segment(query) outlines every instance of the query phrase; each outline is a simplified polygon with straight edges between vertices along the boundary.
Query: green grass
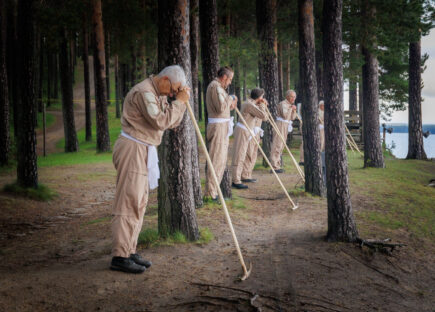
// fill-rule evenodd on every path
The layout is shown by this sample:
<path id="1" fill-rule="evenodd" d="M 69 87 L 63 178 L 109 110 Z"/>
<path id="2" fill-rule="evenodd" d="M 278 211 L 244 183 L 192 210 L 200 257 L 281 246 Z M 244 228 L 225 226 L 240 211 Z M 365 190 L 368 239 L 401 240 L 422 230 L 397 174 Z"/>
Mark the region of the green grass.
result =
<path id="1" fill-rule="evenodd" d="M 39 184 L 37 188 L 24 188 L 15 183 L 12 184 L 8 184 L 4 186 L 3 191 L 19 196 L 24 197 L 35 200 L 42 201 L 48 201 L 56 197 L 58 194 L 43 184 Z"/>
<path id="2" fill-rule="evenodd" d="M 349 163 L 351 191 L 367 197 L 366 208 L 362 211 L 357 212 L 357 217 L 384 228 L 393 230 L 404 229 L 419 237 L 435 238 L 435 192 L 433 188 L 426 186 L 431 178 L 435 178 L 435 163 L 428 161 L 405 160 L 393 159 L 388 154 L 385 163 L 387 167 L 383 169 L 369 168 L 363 168 L 363 158 L 349 153 Z"/>
<path id="3" fill-rule="evenodd" d="M 50 154 L 45 157 L 38 157 L 38 167 L 63 166 L 80 164 L 101 163 L 112 162 L 112 152 L 98 153 L 96 149 L 96 130 L 95 123 L 93 123 L 92 132 L 93 137 L 90 142 L 86 142 L 85 137 L 85 129 L 78 131 L 77 135 L 79 143 L 79 151 L 74 153 L 58 153 Z M 112 148 L 121 130 L 120 120 L 115 117 L 115 107 L 108 107 L 108 111 L 109 131 L 111 144 Z M 65 143 L 64 138 L 57 143 L 57 147 L 63 148 Z"/>
<path id="4" fill-rule="evenodd" d="M 110 221 L 111 219 L 111 217 L 109 216 L 105 217 L 99 218 L 93 220 L 87 221 L 85 225 L 91 225 L 95 224 L 106 223 Z"/>
<path id="5" fill-rule="evenodd" d="M 207 228 L 200 228 L 200 236 L 199 240 L 191 242 L 184 236 L 184 234 L 178 231 L 165 238 L 160 236 L 157 229 L 146 229 L 139 234 L 138 244 L 146 248 L 160 246 L 172 246 L 176 244 L 183 244 L 190 243 L 201 244 L 205 244 L 209 242 L 214 239 L 213 233 Z"/>

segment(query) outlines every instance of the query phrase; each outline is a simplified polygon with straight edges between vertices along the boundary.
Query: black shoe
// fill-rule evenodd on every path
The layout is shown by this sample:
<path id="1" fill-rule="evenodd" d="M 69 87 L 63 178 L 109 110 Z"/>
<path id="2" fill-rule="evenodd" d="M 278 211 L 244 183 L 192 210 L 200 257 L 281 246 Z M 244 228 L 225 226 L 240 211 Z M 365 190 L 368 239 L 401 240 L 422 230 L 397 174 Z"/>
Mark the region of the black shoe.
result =
<path id="1" fill-rule="evenodd" d="M 135 253 L 137 254 L 132 254 L 130 255 L 130 259 L 134 261 L 137 264 L 145 267 L 146 268 L 152 267 L 150 266 L 152 265 L 151 261 L 146 260 L 142 258 L 139 254 Z"/>
<path id="2" fill-rule="evenodd" d="M 145 271 L 146 269 L 145 267 L 137 264 L 131 259 L 130 258 L 118 257 L 113 257 L 111 263 L 110 269 L 113 270 L 125 272 L 130 273 L 141 273 Z"/>
<path id="3" fill-rule="evenodd" d="M 277 169 L 274 171 L 278 174 L 279 173 L 283 173 L 286 171 L 283 169 Z M 273 170 L 270 170 L 270 173 L 273 173 Z"/>
<path id="4" fill-rule="evenodd" d="M 220 200 L 218 196 L 214 197 L 216 198 L 212 198 L 212 202 L 219 204 L 221 204 Z"/>
<path id="5" fill-rule="evenodd" d="M 253 183 L 257 182 L 257 179 L 242 179 L 241 181 L 245 183 Z"/>
<path id="6" fill-rule="evenodd" d="M 301 166 L 304 166 L 304 162 L 299 162 L 300 167 Z"/>
<path id="7" fill-rule="evenodd" d="M 239 189 L 247 189 L 248 187 L 248 186 L 241 183 L 239 184 L 232 183 L 232 187 Z"/>

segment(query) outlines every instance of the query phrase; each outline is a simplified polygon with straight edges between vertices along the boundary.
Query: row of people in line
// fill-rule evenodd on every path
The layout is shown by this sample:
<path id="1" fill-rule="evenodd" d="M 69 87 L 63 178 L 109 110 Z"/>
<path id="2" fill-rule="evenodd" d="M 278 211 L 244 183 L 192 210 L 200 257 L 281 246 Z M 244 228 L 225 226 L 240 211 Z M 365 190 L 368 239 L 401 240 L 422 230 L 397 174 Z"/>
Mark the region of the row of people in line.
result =
<path id="1" fill-rule="evenodd" d="M 112 254 L 111 269 L 131 273 L 141 273 L 151 266 L 151 261 L 142 258 L 136 251 L 138 237 L 141 230 L 148 199 L 149 191 L 158 187 L 159 172 L 157 147 L 161 142 L 164 130 L 177 127 L 182 121 L 190 95 L 184 70 L 178 64 L 164 68 L 158 75 L 153 75 L 133 87 L 125 97 L 121 121 L 122 131 L 114 146 L 113 153 L 113 162 L 117 172 L 115 197 L 112 212 Z M 225 90 L 231 83 L 234 73 L 230 67 L 221 67 L 217 74 L 217 78 L 208 85 L 206 96 L 206 102 L 208 114 L 207 139 L 209 143 L 209 153 L 219 181 L 221 181 L 227 162 L 229 139 L 233 131 L 232 120 L 229 112 L 237 106 L 237 97 L 229 95 Z M 239 186 L 244 182 L 253 182 L 252 173 L 257 158 L 257 147 L 242 123 L 238 123 L 235 132 L 234 149 L 232 171 L 233 185 Z M 268 102 L 264 99 L 264 90 L 256 88 L 251 91 L 251 97 L 242 106 L 242 113 L 258 139 L 262 135 L 261 122 L 267 119 L 266 107 Z M 295 117 L 295 108 L 293 104 L 297 94 L 293 91 L 288 91 L 285 100 L 278 105 L 277 124 L 286 138 L 290 123 Z M 275 136 L 272 143 L 271 159 L 275 170 L 281 170 L 280 160 L 283 146 Z M 218 186 L 211 179 L 211 170 L 207 170 L 206 194 L 216 200 Z M 175 101 L 168 102 L 168 97 L 175 97 Z"/>

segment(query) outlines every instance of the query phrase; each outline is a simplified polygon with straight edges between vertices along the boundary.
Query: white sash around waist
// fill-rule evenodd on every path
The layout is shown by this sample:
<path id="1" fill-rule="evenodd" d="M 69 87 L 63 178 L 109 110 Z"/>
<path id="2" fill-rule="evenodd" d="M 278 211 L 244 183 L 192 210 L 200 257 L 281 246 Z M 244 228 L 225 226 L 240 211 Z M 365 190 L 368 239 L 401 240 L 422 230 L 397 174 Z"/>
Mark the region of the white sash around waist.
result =
<path id="1" fill-rule="evenodd" d="M 229 117 L 231 118 L 208 118 L 208 123 L 211 124 L 228 122 L 228 137 L 230 137 L 233 133 L 234 121 L 234 117 Z"/>
<path id="2" fill-rule="evenodd" d="M 260 137 L 263 137 L 264 133 L 263 129 L 262 129 L 259 127 L 253 127 L 255 128 L 251 131 L 253 131 L 255 135 L 260 134 Z M 236 125 L 236 127 L 239 127 L 247 131 L 248 131 L 248 130 L 245 125 L 244 125 L 239 122 Z M 249 136 L 249 142 L 252 138 L 252 136 Z"/>
<path id="3" fill-rule="evenodd" d="M 277 117 L 277 121 L 281 121 L 287 123 L 288 125 L 288 133 L 292 132 L 293 128 L 292 125 L 292 121 L 283 119 L 281 117 Z"/>
<path id="4" fill-rule="evenodd" d="M 122 131 L 121 130 L 121 135 L 126 138 L 138 143 L 144 145 L 148 147 L 148 157 L 147 162 L 148 174 L 149 186 L 151 190 L 152 190 L 158 187 L 158 181 L 160 177 L 160 173 L 158 163 L 159 162 L 158 157 L 157 150 L 155 146 L 147 144 L 129 135 Z"/>

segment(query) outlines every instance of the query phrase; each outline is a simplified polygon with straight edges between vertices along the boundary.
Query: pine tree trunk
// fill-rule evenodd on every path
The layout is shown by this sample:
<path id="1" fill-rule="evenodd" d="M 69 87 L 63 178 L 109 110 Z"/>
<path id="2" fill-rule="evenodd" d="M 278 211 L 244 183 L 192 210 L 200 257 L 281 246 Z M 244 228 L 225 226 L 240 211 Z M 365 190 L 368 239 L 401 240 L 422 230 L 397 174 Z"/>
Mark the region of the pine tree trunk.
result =
<path id="1" fill-rule="evenodd" d="M 119 69 L 119 65 L 118 54 L 117 55 L 116 53 L 114 62 L 115 62 L 114 66 L 115 70 L 115 82 L 116 100 L 116 104 L 115 102 L 116 108 L 116 118 L 120 118 L 121 116 L 120 106 L 121 96 L 122 98 L 121 90 L 121 86 Z"/>
<path id="2" fill-rule="evenodd" d="M 16 1 L 8 3 L 6 16 L 8 17 L 7 30 L 7 42 L 6 46 L 7 50 L 7 56 L 6 56 L 8 84 L 8 91 L 10 95 L 9 100 L 11 101 L 10 106 L 12 110 L 13 119 L 14 137 L 16 138 L 18 134 L 18 108 L 20 105 L 20 100 L 18 84 L 18 76 L 17 69 L 19 65 L 18 63 L 19 61 L 16 54 L 18 50 L 17 27 L 17 5 Z"/>
<path id="3" fill-rule="evenodd" d="M 59 97 L 59 71 L 58 60 L 58 56 L 56 52 L 54 55 L 54 64 L 53 71 L 54 69 L 53 90 L 53 97 L 54 99 L 58 99 Z"/>
<path id="4" fill-rule="evenodd" d="M 247 72 L 246 74 L 246 65 L 247 64 L 243 63 L 243 101 L 246 101 L 247 100 L 247 96 L 246 81 L 247 77 L 246 76 Z"/>
<path id="5" fill-rule="evenodd" d="M 0 4 L 0 166 L 4 166 L 9 163 L 10 141 L 10 137 L 9 120 L 10 116 L 9 111 L 9 97 L 8 88 L 7 65 L 6 61 L 7 33 L 7 27 L 6 2 L 2 1 Z"/>
<path id="6" fill-rule="evenodd" d="M 65 152 L 76 152 L 78 149 L 78 144 L 76 132 L 75 127 L 74 112 L 73 107 L 73 86 L 71 74 L 72 72 L 69 67 L 72 63 L 68 58 L 68 43 L 66 35 L 66 30 L 61 30 L 61 40 L 59 50 L 60 51 L 59 58 L 60 68 L 62 68 L 61 75 L 62 103 L 62 111 L 64 127 L 65 145 Z"/>
<path id="7" fill-rule="evenodd" d="M 318 103 L 315 59 L 314 32 L 313 0 L 299 0 L 299 44 L 301 89 L 303 89 L 301 110 L 303 122 L 302 132 L 303 130 L 305 185 L 305 191 L 309 192 L 315 195 L 321 196 L 325 196 L 325 189 L 322 176 L 322 170 L 320 150 L 320 135 L 318 125 Z"/>
<path id="8" fill-rule="evenodd" d="M 356 225 L 354 219 L 350 196 L 344 122 L 343 80 L 342 45 L 342 0 L 330 0 L 324 2 L 323 11 L 323 61 L 324 75 L 323 80 L 324 84 L 325 106 L 325 149 L 326 167 L 328 218 L 328 228 L 327 239 L 330 241 L 347 241 L 351 242 L 355 241 L 358 236 Z"/>
<path id="9" fill-rule="evenodd" d="M 194 105 L 194 109 L 196 120 L 199 120 L 199 110 L 198 87 L 198 77 L 199 55 L 199 0 L 191 0 L 190 17 L 190 44 L 192 81 L 192 86 Z"/>
<path id="10" fill-rule="evenodd" d="M 201 0 L 199 2 L 200 16 L 201 54 L 203 78 L 203 98 L 205 102 L 206 96 L 207 88 L 211 81 L 216 77 L 219 66 L 219 51 L 218 30 L 217 7 L 216 0 Z M 228 172 L 228 168 L 226 168 L 221 183 L 221 189 L 224 197 L 231 198 L 231 187 L 230 176 Z M 204 105 L 205 125 L 205 129 L 207 129 L 208 119 L 208 115 L 206 105 Z"/>
<path id="11" fill-rule="evenodd" d="M 91 108 L 90 87 L 90 83 L 89 60 L 89 43 L 88 26 L 87 21 L 85 16 L 83 23 L 83 33 L 82 31 L 83 39 L 83 47 L 82 45 L 83 53 L 82 53 L 84 68 L 84 78 L 85 100 L 85 135 L 86 141 L 92 141 L 92 123 Z"/>
<path id="12" fill-rule="evenodd" d="M 316 71 L 317 87 L 317 91 L 318 101 L 322 100 L 324 99 L 323 76 L 323 70 L 322 66 L 323 62 L 323 55 L 321 50 L 316 50 L 315 54 L 316 56 Z"/>
<path id="13" fill-rule="evenodd" d="M 19 93 L 20 100 L 20 104 L 17 108 L 17 123 L 19 124 L 17 138 L 17 184 L 23 187 L 27 187 L 38 188 L 38 176 L 36 146 L 36 135 L 35 131 L 36 117 L 36 106 L 34 77 L 35 73 L 35 31 L 34 27 L 35 23 L 34 19 L 35 5 L 34 1 L 29 1 L 19 0 L 18 5 L 17 30 L 18 46 L 17 78 L 17 82 L 21 89 Z"/>
<path id="14" fill-rule="evenodd" d="M 364 103 L 363 118 L 364 144 L 364 167 L 369 167 L 384 168 L 384 161 L 380 136 L 379 107 L 379 91 L 378 68 L 378 62 L 377 57 L 374 53 L 376 46 L 376 39 L 375 35 L 370 33 L 366 29 L 364 36 L 364 43 L 362 47 L 362 52 L 365 62 L 363 66 L 363 99 Z M 364 0 L 362 11 L 362 18 L 364 24 L 375 18 L 376 11 L 375 7 L 371 5 L 369 0 Z"/>
<path id="15" fill-rule="evenodd" d="M 97 152 L 103 152 L 110 151 L 110 138 L 108 128 L 108 117 L 107 112 L 105 76 L 106 76 L 105 67 L 104 31 L 103 28 L 102 15 L 101 0 L 93 0 L 93 14 L 92 21 L 93 19 L 94 51 L 94 67 L 95 73 L 94 75 L 96 79 L 95 84 L 96 121 L 97 141 Z"/>
<path id="16" fill-rule="evenodd" d="M 198 119 L 199 121 L 203 121 L 203 111 L 202 94 L 202 83 L 199 79 L 198 81 L 198 116 L 199 114 Z"/>
<path id="17" fill-rule="evenodd" d="M 38 86 L 38 99 L 37 97 L 38 112 L 42 112 L 43 100 L 42 101 L 43 95 L 43 88 L 44 74 L 43 76 L 44 70 L 44 52 L 45 54 L 44 45 L 44 40 L 41 34 L 40 36 L 39 45 L 39 49 L 38 54 L 39 52 L 39 60 L 38 69 L 39 73 Z"/>
<path id="18" fill-rule="evenodd" d="M 421 79 L 421 40 L 409 43 L 409 114 L 408 133 L 409 135 L 407 159 L 427 159 L 424 149 L 423 139 L 421 97 L 421 90 L 422 86 Z"/>
<path id="19" fill-rule="evenodd" d="M 159 233 L 164 237 L 179 230 L 190 240 L 195 240 L 199 239 L 199 233 L 195 209 L 196 205 L 194 191 L 196 185 L 194 180 L 199 181 L 199 168 L 197 155 L 193 152 L 197 150 L 197 143 L 192 121 L 186 112 L 183 120 L 178 128 L 171 130 L 167 130 L 163 137 L 162 143 L 159 148 L 159 154 L 161 175 L 158 192 L 158 222 Z M 166 38 L 158 41 L 158 55 L 159 71 L 168 65 L 179 64 L 185 71 L 188 83 L 191 87 L 190 49 L 189 34 L 189 0 L 172 1 L 168 0 L 161 0 L 158 4 L 159 23 L 158 28 L 158 38 Z"/>
<path id="20" fill-rule="evenodd" d="M 282 44 L 280 41 L 278 44 L 278 73 L 279 91 L 279 101 L 281 101 L 284 99 L 283 86 L 283 59 L 282 48 Z"/>
<path id="21" fill-rule="evenodd" d="M 237 107 L 238 105 L 239 111 L 241 108 L 242 101 L 241 94 L 241 88 L 240 65 L 240 61 L 238 57 L 235 61 L 234 72 L 235 70 L 234 79 L 234 93 L 237 97 L 238 99 Z"/>
<path id="22" fill-rule="evenodd" d="M 357 77 L 353 74 L 352 73 L 349 79 L 349 110 L 352 111 L 356 111 L 358 110 L 357 101 Z M 349 66 L 352 70 L 355 66 L 352 63 L 355 58 L 354 55 L 357 53 L 356 44 L 351 44 L 349 48 L 350 60 L 351 64 Z"/>
<path id="23" fill-rule="evenodd" d="M 286 59 L 285 74 L 284 74 L 285 76 L 284 81 L 285 79 L 285 84 L 284 88 L 285 90 L 286 91 L 291 89 L 290 77 L 291 69 L 290 59 L 291 47 L 290 43 L 288 44 L 287 45 L 287 54 Z"/>
<path id="24" fill-rule="evenodd" d="M 105 34 L 105 54 L 106 82 L 106 95 L 107 105 L 110 105 L 110 35 L 108 31 L 106 31 Z"/>
<path id="25" fill-rule="evenodd" d="M 265 89 L 265 97 L 269 103 L 269 109 L 274 118 L 276 117 L 276 107 L 279 101 L 279 90 L 277 57 L 274 50 L 275 46 L 275 29 L 276 4 L 275 0 L 256 0 L 256 8 L 257 30 L 260 42 L 259 61 L 259 77 L 261 86 Z M 269 123 L 263 123 L 264 132 L 263 141 L 263 149 L 268 158 L 270 155 L 270 151 L 273 135 L 273 129 Z M 266 168 L 268 165 L 264 159 L 263 164 Z"/>

